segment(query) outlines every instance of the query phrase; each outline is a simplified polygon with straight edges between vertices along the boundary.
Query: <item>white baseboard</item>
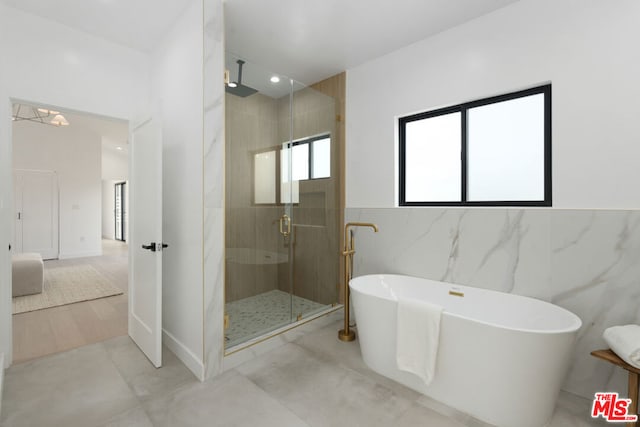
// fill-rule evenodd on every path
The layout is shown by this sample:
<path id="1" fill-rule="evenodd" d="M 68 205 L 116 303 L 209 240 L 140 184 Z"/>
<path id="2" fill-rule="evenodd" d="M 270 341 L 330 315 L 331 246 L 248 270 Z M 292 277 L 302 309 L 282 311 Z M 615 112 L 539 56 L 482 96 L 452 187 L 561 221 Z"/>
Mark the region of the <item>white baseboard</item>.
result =
<path id="1" fill-rule="evenodd" d="M 95 251 L 80 252 L 72 253 L 60 253 L 58 257 L 58 259 L 66 259 L 79 258 L 90 257 L 101 256 L 103 255 L 102 250 L 99 250 Z"/>
<path id="2" fill-rule="evenodd" d="M 163 344 L 177 356 L 185 365 L 200 381 L 204 381 L 204 365 L 201 359 L 197 356 L 182 343 L 178 340 L 170 333 L 163 329 Z"/>
<path id="3" fill-rule="evenodd" d="M 5 367 L 4 366 L 4 353 L 0 353 L 0 413 L 1 415 L 2 407 L 2 394 L 3 390 L 4 372 Z"/>

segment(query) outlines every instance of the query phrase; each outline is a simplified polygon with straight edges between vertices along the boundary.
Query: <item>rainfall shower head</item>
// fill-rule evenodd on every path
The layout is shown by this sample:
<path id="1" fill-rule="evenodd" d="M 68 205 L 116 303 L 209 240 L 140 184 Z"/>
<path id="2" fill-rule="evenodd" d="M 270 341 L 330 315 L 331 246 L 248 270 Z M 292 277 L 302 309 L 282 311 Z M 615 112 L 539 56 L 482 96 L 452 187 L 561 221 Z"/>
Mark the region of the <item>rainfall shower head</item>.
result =
<path id="1" fill-rule="evenodd" d="M 226 85 L 226 92 L 230 93 L 237 96 L 243 97 L 247 97 L 259 91 L 255 89 L 242 84 L 242 68 L 245 61 L 241 60 L 237 60 L 238 68 L 238 79 L 235 85 L 236 86 Z"/>

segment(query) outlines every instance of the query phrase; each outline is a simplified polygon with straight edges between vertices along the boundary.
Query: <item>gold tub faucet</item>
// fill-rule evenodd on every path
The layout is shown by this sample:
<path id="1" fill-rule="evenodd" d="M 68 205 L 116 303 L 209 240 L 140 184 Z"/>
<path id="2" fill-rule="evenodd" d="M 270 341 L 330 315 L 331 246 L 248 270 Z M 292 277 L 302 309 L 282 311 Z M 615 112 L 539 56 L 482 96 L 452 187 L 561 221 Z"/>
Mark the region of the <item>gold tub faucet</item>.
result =
<path id="1" fill-rule="evenodd" d="M 375 233 L 379 231 L 378 226 L 372 223 L 356 222 L 350 222 L 345 225 L 344 232 L 344 249 L 342 253 L 344 257 L 344 329 L 340 330 L 338 334 L 339 339 L 343 341 L 353 341 L 355 338 L 355 332 L 349 329 L 349 295 L 350 297 L 349 282 L 352 275 L 351 268 L 353 261 L 353 256 L 355 252 L 355 247 L 354 236 L 350 232 L 350 228 L 359 227 L 371 227 Z"/>

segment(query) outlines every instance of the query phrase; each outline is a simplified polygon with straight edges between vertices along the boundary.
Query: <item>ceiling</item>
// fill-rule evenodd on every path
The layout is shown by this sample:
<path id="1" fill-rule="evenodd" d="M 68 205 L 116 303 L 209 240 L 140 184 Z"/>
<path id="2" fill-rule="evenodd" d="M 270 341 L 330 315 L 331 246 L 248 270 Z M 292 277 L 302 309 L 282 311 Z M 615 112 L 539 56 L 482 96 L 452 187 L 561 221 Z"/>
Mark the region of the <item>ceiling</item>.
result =
<path id="1" fill-rule="evenodd" d="M 65 25 L 82 31 L 143 52 L 148 52 L 155 47 L 167 31 L 193 0 L 30 0 L 0 0 L 4 4 L 17 9 L 52 20 Z"/>
<path id="2" fill-rule="evenodd" d="M 225 0 L 225 24 L 227 51 L 273 72 L 288 76 L 305 84 L 313 83 L 505 6 L 519 0 L 402 0 L 382 1 L 360 0 Z M 172 25 L 193 0 L 0 0 L 4 4 L 57 22 L 140 51 L 147 52 L 157 46 Z"/>
<path id="3" fill-rule="evenodd" d="M 225 5 L 225 17 L 226 45 L 228 51 L 274 72 L 285 74 L 305 84 L 311 84 L 363 63 L 510 4 L 519 0 L 402 0 L 382 1 L 360 0 L 280 0 L 276 1 L 254 0 L 226 0 Z"/>

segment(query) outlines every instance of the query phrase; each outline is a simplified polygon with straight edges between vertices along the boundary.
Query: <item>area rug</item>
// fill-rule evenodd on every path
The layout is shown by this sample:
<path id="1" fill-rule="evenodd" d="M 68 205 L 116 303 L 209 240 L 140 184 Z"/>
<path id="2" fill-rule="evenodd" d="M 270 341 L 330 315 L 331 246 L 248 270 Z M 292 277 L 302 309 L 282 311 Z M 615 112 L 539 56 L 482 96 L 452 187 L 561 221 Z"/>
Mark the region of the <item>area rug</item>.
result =
<path id="1" fill-rule="evenodd" d="M 66 267 L 44 268 L 44 288 L 43 293 L 39 294 L 23 296 L 13 298 L 13 314 L 28 312 L 58 306 L 123 294 L 123 291 L 114 285 L 93 267 L 88 265 Z"/>

